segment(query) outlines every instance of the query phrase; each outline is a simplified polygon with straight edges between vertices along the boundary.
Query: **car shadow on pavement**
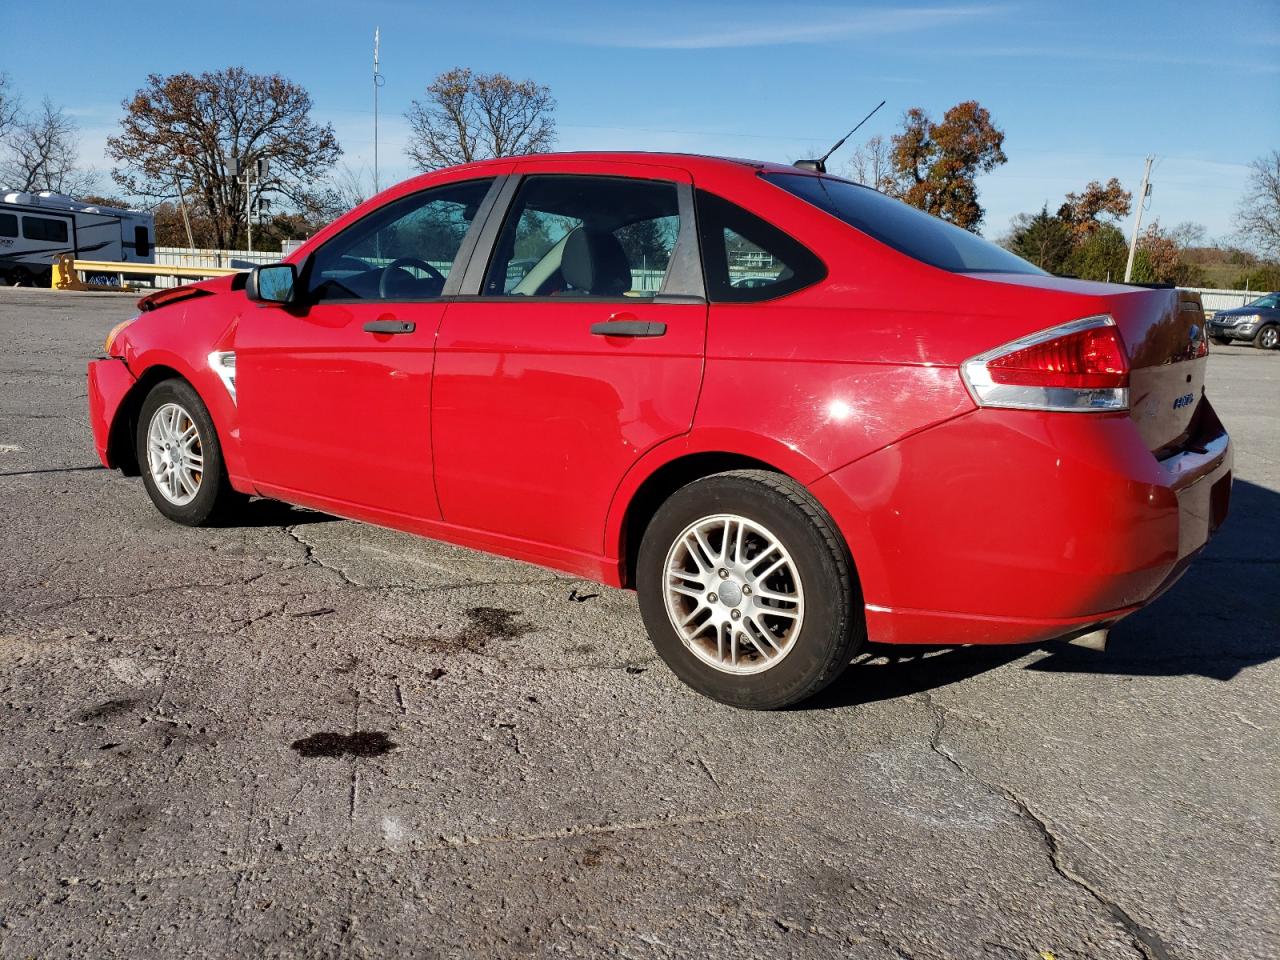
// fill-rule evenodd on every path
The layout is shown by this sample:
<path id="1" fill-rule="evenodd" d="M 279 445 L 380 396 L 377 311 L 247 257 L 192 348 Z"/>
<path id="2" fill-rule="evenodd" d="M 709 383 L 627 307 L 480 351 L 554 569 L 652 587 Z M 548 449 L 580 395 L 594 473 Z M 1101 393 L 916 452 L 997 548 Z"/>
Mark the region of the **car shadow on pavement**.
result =
<path id="1" fill-rule="evenodd" d="M 268 527 L 291 526 L 335 521 L 340 518 L 322 512 L 294 506 L 283 502 L 269 499 L 254 498 L 230 514 L 218 525 L 225 527 Z"/>
<path id="2" fill-rule="evenodd" d="M 951 685 L 1043 651 L 1023 667 L 1032 671 L 1137 676 L 1199 676 L 1227 682 L 1245 668 L 1280 658 L 1280 493 L 1240 480 L 1234 482 L 1229 518 L 1212 542 L 1179 582 L 1149 607 L 1120 622 L 1112 632 L 1106 652 L 1098 652 L 1060 642 L 1006 646 L 892 646 L 870 643 L 841 679 L 799 709 L 829 709 L 910 696 Z"/>

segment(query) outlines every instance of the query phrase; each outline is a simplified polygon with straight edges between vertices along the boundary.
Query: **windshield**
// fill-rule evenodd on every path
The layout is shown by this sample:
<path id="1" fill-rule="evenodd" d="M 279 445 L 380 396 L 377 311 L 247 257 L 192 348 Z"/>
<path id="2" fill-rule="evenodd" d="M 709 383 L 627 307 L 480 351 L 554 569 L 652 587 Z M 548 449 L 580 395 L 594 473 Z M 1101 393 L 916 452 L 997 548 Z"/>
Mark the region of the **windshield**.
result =
<path id="1" fill-rule="evenodd" d="M 953 272 L 1000 272 L 1045 275 L 1044 271 L 1010 252 L 980 237 L 867 187 L 831 177 L 818 177 L 799 174 L 764 174 L 764 179 L 801 198 L 896 250 L 924 263 Z"/>
<path id="2" fill-rule="evenodd" d="M 1273 293 L 1262 297 L 1248 304 L 1247 307 L 1251 307 L 1269 309 L 1274 309 L 1280 301 L 1280 295 Z"/>

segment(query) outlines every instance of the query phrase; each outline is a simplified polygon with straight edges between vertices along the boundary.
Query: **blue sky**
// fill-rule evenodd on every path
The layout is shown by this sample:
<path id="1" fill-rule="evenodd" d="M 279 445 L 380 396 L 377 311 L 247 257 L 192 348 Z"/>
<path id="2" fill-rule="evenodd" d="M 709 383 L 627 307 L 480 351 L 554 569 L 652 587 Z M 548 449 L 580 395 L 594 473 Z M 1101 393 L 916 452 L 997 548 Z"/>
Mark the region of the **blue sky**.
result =
<path id="1" fill-rule="evenodd" d="M 1056 203 L 1090 179 L 1116 176 L 1135 190 L 1147 152 L 1158 155 L 1150 213 L 1168 225 L 1189 219 L 1206 225 L 1211 237 L 1227 237 L 1251 160 L 1280 145 L 1280 2 L 928 2 L 913 5 L 720 2 L 450 4 L 384 0 L 259 3 L 64 2 L 7 4 L 0 63 L 28 102 L 49 94 L 81 124 L 84 162 L 106 171 L 102 145 L 118 124 L 121 103 L 152 72 L 200 71 L 234 65 L 286 75 L 311 91 L 317 119 L 333 123 L 352 168 L 368 170 L 372 161 L 371 45 L 374 26 L 381 26 L 383 67 L 381 158 L 383 184 L 408 175 L 403 112 L 436 73 L 459 64 L 550 84 L 558 103 L 559 149 L 674 149 L 788 161 L 823 151 L 882 98 L 886 107 L 858 134 L 893 133 L 905 108 L 918 105 L 937 116 L 960 99 L 978 99 L 1006 132 L 1007 164 L 979 181 L 988 235 L 1004 233 L 1013 214 Z M 848 160 L 847 148 L 832 160 L 837 171 Z"/>

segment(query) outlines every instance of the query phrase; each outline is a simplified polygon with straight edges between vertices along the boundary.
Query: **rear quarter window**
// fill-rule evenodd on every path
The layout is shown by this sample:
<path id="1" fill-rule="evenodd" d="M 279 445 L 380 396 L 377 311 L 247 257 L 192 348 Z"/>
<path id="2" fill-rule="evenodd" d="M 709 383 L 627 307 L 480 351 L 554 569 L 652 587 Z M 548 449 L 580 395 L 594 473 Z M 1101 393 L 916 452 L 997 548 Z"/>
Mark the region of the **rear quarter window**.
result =
<path id="1" fill-rule="evenodd" d="M 764 174 L 763 179 L 808 202 L 892 248 L 923 263 L 956 273 L 995 272 L 1046 275 L 1044 271 L 1001 247 L 977 235 L 932 216 L 868 187 L 835 178 L 793 174 Z"/>
<path id="2" fill-rule="evenodd" d="M 695 194 L 698 226 L 703 259 L 707 296 L 713 302 L 756 302 L 773 299 L 800 290 L 826 277 L 826 268 L 820 259 L 790 235 L 756 215 L 714 194 L 699 189 Z"/>

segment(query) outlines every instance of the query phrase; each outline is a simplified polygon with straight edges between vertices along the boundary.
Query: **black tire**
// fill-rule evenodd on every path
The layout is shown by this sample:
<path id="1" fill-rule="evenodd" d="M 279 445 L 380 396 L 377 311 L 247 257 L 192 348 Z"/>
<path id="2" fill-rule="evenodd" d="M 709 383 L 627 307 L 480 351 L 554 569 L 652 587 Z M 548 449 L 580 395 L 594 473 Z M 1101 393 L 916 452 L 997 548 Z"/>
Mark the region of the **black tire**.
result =
<path id="1" fill-rule="evenodd" d="M 1268 324 L 1260 329 L 1255 335 L 1253 343 L 1255 347 L 1262 349 L 1275 349 L 1280 348 L 1280 326 L 1273 324 Z"/>
<path id="2" fill-rule="evenodd" d="M 228 479 L 216 430 L 207 409 L 194 388 L 184 380 L 175 378 L 163 381 L 154 386 L 144 400 L 139 414 L 135 438 L 138 463 L 146 490 L 158 510 L 169 519 L 188 526 L 214 525 L 230 516 L 247 501 L 246 497 L 233 489 Z M 188 416 L 196 431 L 199 450 L 202 456 L 202 466 L 195 495 L 186 503 L 176 503 L 159 489 L 148 450 L 148 435 L 155 413 L 170 404 L 175 405 Z"/>
<path id="3" fill-rule="evenodd" d="M 676 491 L 656 512 L 642 538 L 637 564 L 636 580 L 640 609 L 649 635 L 658 653 L 682 681 L 702 694 L 726 704 L 747 709 L 778 709 L 804 701 L 825 688 L 843 672 L 866 638 L 861 596 L 852 561 L 832 519 L 802 485 L 783 475 L 759 470 L 737 470 L 702 478 Z M 759 673 L 728 673 L 694 653 L 677 631 L 666 605 L 668 553 L 690 524 L 718 514 L 732 514 L 766 528 L 790 556 L 804 592 L 803 619 L 783 657 Z"/>
<path id="4" fill-rule="evenodd" d="M 1232 341 L 1230 337 L 1223 337 L 1215 336 L 1211 338 L 1213 342 L 1219 345 L 1230 345 Z"/>

